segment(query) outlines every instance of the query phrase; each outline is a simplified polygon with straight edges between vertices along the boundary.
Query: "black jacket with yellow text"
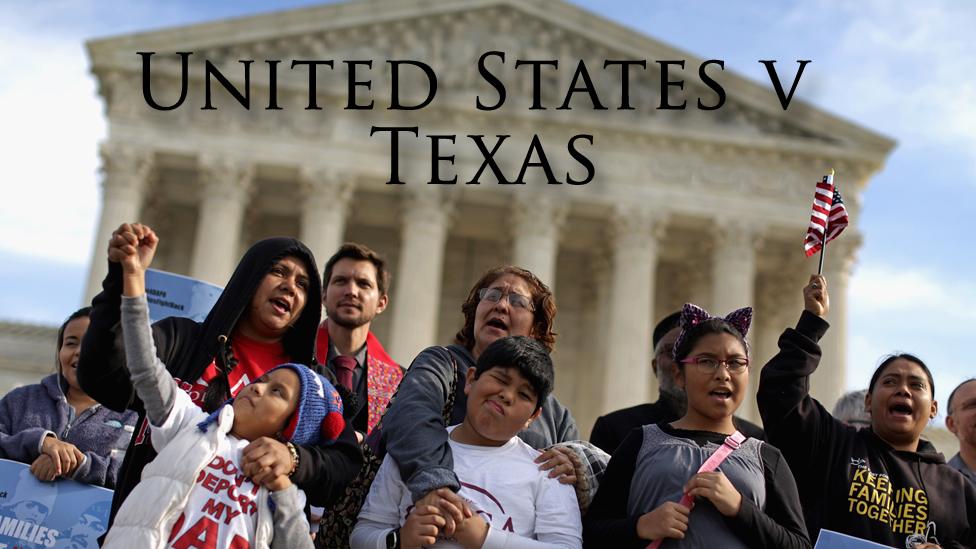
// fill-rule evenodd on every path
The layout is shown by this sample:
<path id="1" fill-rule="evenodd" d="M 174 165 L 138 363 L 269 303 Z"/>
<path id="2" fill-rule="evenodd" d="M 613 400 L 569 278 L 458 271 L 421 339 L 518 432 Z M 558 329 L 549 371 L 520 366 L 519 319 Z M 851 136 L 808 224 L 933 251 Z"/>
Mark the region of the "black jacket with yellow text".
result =
<path id="1" fill-rule="evenodd" d="M 959 472 L 946 465 L 944 457 L 927 441 L 921 440 L 916 452 L 895 450 L 869 428 L 858 430 L 837 420 L 817 401 L 809 396 L 810 377 L 820 363 L 821 351 L 818 342 L 829 326 L 818 316 L 804 311 L 795 329 L 789 328 L 780 336 L 778 353 L 763 367 L 757 398 L 767 437 L 784 455 L 795 477 L 811 539 L 815 541 L 821 527 L 898 548 L 926 541 L 948 548 L 976 548 L 976 491 Z"/>

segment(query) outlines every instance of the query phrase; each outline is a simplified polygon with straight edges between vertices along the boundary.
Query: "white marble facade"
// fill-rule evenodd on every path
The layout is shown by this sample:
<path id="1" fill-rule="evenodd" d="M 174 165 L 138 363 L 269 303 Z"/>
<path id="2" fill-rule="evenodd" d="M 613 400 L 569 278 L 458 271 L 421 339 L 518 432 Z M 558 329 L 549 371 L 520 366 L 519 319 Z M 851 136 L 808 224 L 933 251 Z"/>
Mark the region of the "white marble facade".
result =
<path id="1" fill-rule="evenodd" d="M 515 59 L 559 59 L 560 70 L 546 77 L 542 99 L 551 107 L 560 104 L 580 58 L 589 66 L 602 99 L 609 105 L 620 103 L 619 79 L 602 70 L 604 59 L 687 60 L 685 92 L 690 105 L 709 92 L 696 77 L 699 59 L 561 1 L 469 0 L 366 0 L 90 41 L 87 47 L 106 107 L 110 136 L 102 146 L 103 204 L 88 288 L 93 295 L 104 273 L 104 242 L 121 221 L 142 220 L 156 228 L 162 242 L 155 266 L 217 283 L 225 282 L 243 250 L 258 238 L 283 234 L 298 236 L 310 245 L 321 264 L 343 240 L 360 241 L 388 256 L 394 275 L 390 307 L 373 326 L 393 357 L 406 365 L 426 345 L 450 342 L 460 323 L 460 304 L 470 286 L 488 267 L 507 262 L 527 267 L 554 287 L 557 299 L 557 396 L 570 406 L 585 437 L 598 414 L 657 398 L 650 366 L 651 331 L 656 320 L 690 300 L 721 313 L 751 303 L 757 308 L 752 339 L 757 361 L 768 359 L 783 328 L 793 323 L 801 310 L 800 288 L 817 264 L 803 257 L 802 244 L 815 182 L 828 167 L 836 168 L 853 220 L 858 220 L 861 193 L 894 145 L 890 140 L 796 101 L 785 114 L 772 90 L 725 72 L 720 76 L 729 101 L 718 111 L 657 111 L 660 85 L 653 70 L 634 75 L 630 97 L 637 110 L 593 110 L 585 93 L 575 96 L 572 111 L 529 111 L 531 73 L 511 69 Z M 466 134 L 511 135 L 495 158 L 510 179 L 518 172 L 533 134 L 540 135 L 555 173 L 581 169 L 565 151 L 570 136 L 592 133 L 595 144 L 580 146 L 596 166 L 596 177 L 588 185 L 546 185 L 535 168 L 527 185 L 499 185 L 488 175 L 480 185 L 464 185 L 481 164 L 481 156 Z M 846 288 L 861 236 L 853 225 L 831 249 L 825 266 L 832 288 L 832 330 L 825 343 L 826 357 L 812 387 L 816 396 L 831 404 L 844 388 Z M 438 72 L 436 101 L 420 111 L 390 111 L 388 59 L 422 59 Z M 213 93 L 217 110 L 203 110 L 202 59 L 209 59 L 240 83 L 240 59 L 253 59 L 251 110 L 245 110 L 222 90 Z M 489 49 L 507 52 L 503 71 L 509 94 L 507 106 L 491 113 L 475 110 L 474 95 L 493 93 L 476 74 L 477 58 Z M 153 94 L 163 104 L 179 97 L 180 73 L 175 51 L 193 51 L 188 98 L 182 107 L 166 112 L 149 109 L 141 94 L 141 62 L 136 51 L 154 51 Z M 373 59 L 373 110 L 345 111 L 346 81 L 342 60 Z M 368 136 L 371 125 L 419 126 L 421 138 L 401 137 L 400 172 L 406 185 L 384 185 L 390 174 L 389 136 Z M 442 161 L 446 176 L 459 174 L 457 186 L 430 185 L 430 134 L 457 134 L 457 141 L 441 154 L 456 154 L 455 168 Z M 317 99 L 323 110 L 307 110 L 307 74 L 283 70 L 294 59 L 335 59 L 336 69 L 320 71 Z M 268 95 L 267 59 L 283 59 L 277 85 L 280 111 L 264 110 Z M 758 420 L 751 398 L 742 413 Z"/>

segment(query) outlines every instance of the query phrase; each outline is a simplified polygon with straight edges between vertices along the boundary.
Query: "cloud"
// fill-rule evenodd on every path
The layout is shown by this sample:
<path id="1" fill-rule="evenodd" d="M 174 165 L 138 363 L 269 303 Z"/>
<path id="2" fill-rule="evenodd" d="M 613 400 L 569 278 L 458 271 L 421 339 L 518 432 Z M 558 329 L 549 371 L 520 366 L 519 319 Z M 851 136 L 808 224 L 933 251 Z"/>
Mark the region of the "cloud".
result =
<path id="1" fill-rule="evenodd" d="M 786 19 L 789 25 L 809 29 L 812 25 L 821 29 L 833 41 L 814 62 L 829 69 L 829 76 L 841 82 L 823 89 L 824 95 L 815 101 L 894 136 L 906 147 L 922 147 L 933 143 L 960 151 L 970 151 L 976 147 L 976 85 L 966 75 L 976 73 L 976 59 L 971 54 L 976 44 L 970 25 L 976 18 L 976 4 L 944 1 L 908 4 L 892 9 L 890 3 L 878 0 L 853 3 L 836 0 L 822 0 L 818 2 L 797 3 Z"/>
<path id="2" fill-rule="evenodd" d="M 976 293 L 967 281 L 922 268 L 908 268 L 877 263 L 858 270 L 852 278 L 848 295 L 850 312 L 847 385 L 849 389 L 864 388 L 882 357 L 890 353 L 909 352 L 921 358 L 931 369 L 935 378 L 937 400 L 944 404 L 954 386 L 972 374 L 973 362 L 961 354 L 961 344 L 971 338 L 971 328 L 976 320 Z"/>
<path id="3" fill-rule="evenodd" d="M 976 294 L 967 281 L 946 279 L 944 274 L 920 268 L 903 268 L 876 263 L 858 269 L 851 280 L 850 291 L 851 310 L 866 316 L 912 313 L 919 322 L 925 319 L 938 319 L 939 329 L 963 329 L 962 323 L 976 321 Z"/>
<path id="4" fill-rule="evenodd" d="M 0 102 L 4 124 L 0 145 L 5 153 L 3 199 L 0 203 L 0 250 L 76 263 L 87 263 L 97 214 L 98 197 L 96 179 L 97 164 L 96 143 L 105 135 L 105 125 L 93 79 L 87 74 L 88 64 L 80 37 L 51 35 L 32 27 L 30 22 L 39 17 L 37 13 L 21 16 L 5 8 L 0 32 L 4 36 L 5 52 L 17 52 L 2 55 L 3 66 L 10 68 L 0 76 Z"/>

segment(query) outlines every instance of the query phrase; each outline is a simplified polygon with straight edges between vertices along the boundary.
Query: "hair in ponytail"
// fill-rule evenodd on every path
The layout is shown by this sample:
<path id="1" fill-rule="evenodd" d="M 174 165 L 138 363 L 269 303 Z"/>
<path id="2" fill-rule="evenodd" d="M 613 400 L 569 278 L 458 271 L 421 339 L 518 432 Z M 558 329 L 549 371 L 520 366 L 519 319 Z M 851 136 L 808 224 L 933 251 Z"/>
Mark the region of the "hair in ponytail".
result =
<path id="1" fill-rule="evenodd" d="M 221 334 L 218 338 L 218 344 L 215 362 L 217 369 L 217 375 L 208 385 L 203 398 L 203 410 L 209 413 L 216 410 L 233 395 L 230 394 L 229 374 L 238 364 L 227 336 Z"/>

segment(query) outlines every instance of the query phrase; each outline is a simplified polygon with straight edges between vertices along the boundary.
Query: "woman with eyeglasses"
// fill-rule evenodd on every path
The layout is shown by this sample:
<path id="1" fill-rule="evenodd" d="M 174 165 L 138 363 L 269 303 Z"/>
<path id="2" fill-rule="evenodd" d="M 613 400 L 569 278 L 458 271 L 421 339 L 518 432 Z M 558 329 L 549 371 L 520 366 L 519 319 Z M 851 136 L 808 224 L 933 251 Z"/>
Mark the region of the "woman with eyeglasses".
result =
<path id="1" fill-rule="evenodd" d="M 455 337 L 455 345 L 428 347 L 414 359 L 401 382 L 397 393 L 382 421 L 382 438 L 387 452 L 396 460 L 401 474 L 418 505 L 425 503 L 446 508 L 447 523 L 441 530 L 449 536 L 453 531 L 453 519 L 464 520 L 455 491 L 461 487 L 453 470 L 453 462 L 442 414 L 453 378 L 457 379 L 450 425 L 462 422 L 466 408 L 464 389 L 465 373 L 492 342 L 507 336 L 529 336 L 541 342 L 548 350 L 552 350 L 556 335 L 552 330 L 556 307 L 553 296 L 548 287 L 529 271 L 513 266 L 505 266 L 488 270 L 473 287 L 461 307 L 465 323 Z M 554 443 L 580 439 L 580 435 L 569 410 L 550 395 L 543 406 L 541 416 L 517 436 L 536 449 L 546 448 Z M 575 483 L 574 467 L 565 454 L 551 450 L 539 456 L 540 468 L 550 470 L 549 475 L 565 483 Z"/>
<path id="2" fill-rule="evenodd" d="M 861 429 L 842 423 L 809 395 L 810 377 L 814 375 L 822 356 L 819 341 L 828 330 L 829 297 L 824 276 L 813 275 L 803 290 L 805 307 L 795 328 L 787 328 L 779 338 L 779 352 L 763 367 L 757 400 L 769 440 L 779 447 L 797 475 L 797 482 L 811 536 L 816 539 L 821 529 L 831 530 L 888 546 L 921 549 L 976 547 L 976 490 L 961 473 L 946 465 L 944 456 L 929 442 L 921 438 L 924 428 L 938 414 L 932 373 L 919 358 L 909 354 L 889 355 L 874 371 L 862 404 L 870 416 L 870 425 Z"/>
<path id="3" fill-rule="evenodd" d="M 742 436 L 733 425 L 733 415 L 744 399 L 748 387 L 750 358 L 745 336 L 751 323 L 752 308 L 740 309 L 723 318 L 713 317 L 696 305 L 686 304 L 682 310 L 678 335 L 673 350 L 675 380 L 688 396 L 686 413 L 675 422 L 646 425 L 633 430 L 614 452 L 596 495 L 584 520 L 584 547 L 644 547 L 657 541 L 661 547 L 718 548 L 810 548 L 793 474 L 778 449 L 759 440 Z M 723 454 L 725 458 L 716 467 L 708 465 Z"/>

